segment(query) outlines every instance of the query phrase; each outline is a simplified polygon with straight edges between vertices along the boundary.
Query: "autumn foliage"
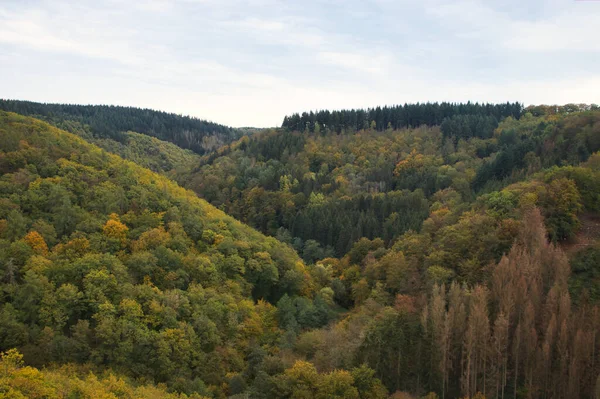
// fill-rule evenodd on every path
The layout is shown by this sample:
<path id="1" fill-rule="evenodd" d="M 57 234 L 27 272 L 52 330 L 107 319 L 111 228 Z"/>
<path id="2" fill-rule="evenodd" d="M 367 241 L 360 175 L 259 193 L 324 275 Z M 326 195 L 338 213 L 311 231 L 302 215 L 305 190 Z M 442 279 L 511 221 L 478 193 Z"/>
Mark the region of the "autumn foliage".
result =
<path id="1" fill-rule="evenodd" d="M 47 255 L 48 251 L 48 247 L 43 237 L 39 233 L 35 231 L 30 231 L 23 239 L 32 249 L 36 254 L 43 255 Z"/>
<path id="2" fill-rule="evenodd" d="M 0 352 L 0 396 L 33 397 L 387 398 L 574 398 L 595 396 L 600 372 L 600 279 L 598 239 L 593 230 L 600 207 L 600 113 L 590 107 L 530 108 L 521 113 L 521 104 L 482 105 L 469 103 L 393 107 L 372 110 L 298 115 L 286 119 L 287 128 L 266 130 L 240 140 L 202 157 L 140 134 L 93 135 L 79 120 L 62 119 L 85 108 L 64 106 L 51 120 L 81 137 L 33 119 L 0 111 Z M 184 138 L 163 125 L 159 134 L 176 142 Z M 309 123 L 296 131 L 292 126 L 298 119 Z M 207 147 L 198 142 L 188 144 L 202 153 Z M 362 120 L 336 121 L 333 114 Z"/>

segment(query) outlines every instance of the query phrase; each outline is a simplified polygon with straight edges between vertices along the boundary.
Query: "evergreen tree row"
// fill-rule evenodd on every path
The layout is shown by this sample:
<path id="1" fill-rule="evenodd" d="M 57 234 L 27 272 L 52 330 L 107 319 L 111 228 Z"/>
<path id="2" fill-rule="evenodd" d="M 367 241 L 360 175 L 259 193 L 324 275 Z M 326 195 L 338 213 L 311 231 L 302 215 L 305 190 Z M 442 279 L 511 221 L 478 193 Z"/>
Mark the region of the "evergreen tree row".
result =
<path id="1" fill-rule="evenodd" d="M 372 128 L 382 131 L 388 128 L 398 129 L 416 127 L 423 125 L 433 126 L 442 124 L 445 119 L 460 115 L 473 115 L 494 117 L 498 120 L 510 116 L 517 119 L 520 117 L 523 107 L 519 102 L 512 103 L 508 102 L 503 104 L 457 103 L 431 103 L 406 104 L 388 107 L 389 106 L 364 109 L 356 109 L 336 111 L 330 111 L 326 110 L 299 114 L 298 113 L 285 117 L 282 126 L 291 130 L 307 130 L 311 132 L 332 131 L 340 133 L 344 130 L 358 130 Z"/>

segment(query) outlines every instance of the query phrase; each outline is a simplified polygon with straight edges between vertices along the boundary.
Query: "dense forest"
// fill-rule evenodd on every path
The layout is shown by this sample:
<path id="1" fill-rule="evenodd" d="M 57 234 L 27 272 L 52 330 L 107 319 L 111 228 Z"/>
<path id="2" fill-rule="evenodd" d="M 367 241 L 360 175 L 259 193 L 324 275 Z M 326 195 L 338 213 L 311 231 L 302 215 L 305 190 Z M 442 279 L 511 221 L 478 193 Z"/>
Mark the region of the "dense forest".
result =
<path id="1" fill-rule="evenodd" d="M 285 117 L 281 127 L 292 130 L 316 132 L 335 132 L 339 133 L 346 130 L 354 131 L 371 128 L 381 131 L 388 129 L 415 128 L 423 125 L 432 126 L 441 125 L 446 119 L 464 116 L 482 118 L 487 122 L 491 121 L 496 122 L 501 119 L 510 116 L 517 119 L 521 116 L 522 107 L 521 103 L 492 104 L 466 103 L 427 103 L 407 104 L 390 107 L 379 107 L 367 109 L 354 109 L 350 110 L 306 112 Z"/>
<path id="2" fill-rule="evenodd" d="M 351 111 L 322 112 L 287 117 L 282 128 L 255 132 L 201 156 L 178 147 L 172 137 L 150 137 L 124 129 L 121 137 L 93 134 L 94 117 L 84 121 L 65 114 L 52 117 L 51 124 L 0 110 L 0 353 L 0 397 L 92 397 L 92 391 L 109 397 L 238 398 L 592 398 L 600 395 L 600 109 L 588 105 L 538 106 L 434 103 Z"/>
<path id="3" fill-rule="evenodd" d="M 103 373 L 100 377 L 84 367 L 79 368 L 72 365 L 67 365 L 53 370 L 45 369 L 40 370 L 24 364 L 23 355 L 14 349 L 0 355 L 0 393 L 3 398 L 16 398 L 20 399 L 35 398 L 113 398 L 136 399 L 152 398 L 159 399 L 201 399 L 206 398 L 196 393 L 190 395 L 175 393 L 170 393 L 163 387 L 133 384 L 125 378 L 117 376 L 110 372 Z"/>
<path id="4" fill-rule="evenodd" d="M 124 143 L 127 139 L 126 132 L 131 131 L 148 135 L 162 140 L 171 142 L 184 149 L 188 149 L 200 154 L 207 152 L 240 137 L 243 131 L 196 118 L 142 108 L 116 106 L 94 105 L 48 104 L 4 99 L 0 99 L 0 110 L 13 112 L 42 119 L 63 129 L 67 130 L 70 123 L 76 122 L 87 127 L 96 137 L 112 139 Z"/>
<path id="5" fill-rule="evenodd" d="M 272 238 L 268 238 L 230 218 L 165 178 L 101 150 L 68 133 L 53 128 L 41 122 L 2 112 L 0 116 L 0 165 L 1 177 L 0 251 L 2 283 L 0 321 L 0 348 L 19 348 L 27 365 L 40 366 L 56 362 L 71 362 L 111 368 L 142 380 L 162 383 L 179 392 L 223 396 L 227 381 L 245 385 L 246 373 L 260 373 L 264 360 L 277 370 L 285 371 L 282 363 L 270 359 L 277 351 L 277 343 L 283 333 L 277 325 L 278 310 L 272 305 L 280 300 L 297 301 L 297 310 L 303 327 L 318 327 L 326 324 L 336 309 L 327 290 L 322 291 L 292 249 Z"/>
<path id="6" fill-rule="evenodd" d="M 507 117 L 498 124 L 467 123 L 471 116 L 453 117 L 444 121 L 441 126 L 378 130 L 368 129 L 340 135 L 280 130 L 266 131 L 240 140 L 208 156 L 190 173 L 177 175 L 178 181 L 229 214 L 263 232 L 293 245 L 308 262 L 329 256 L 343 256 L 360 237 L 384 239 L 386 246 L 409 230 L 418 231 L 430 212 L 432 204 L 441 200 L 461 203 L 463 208 L 482 194 L 489 193 L 528 178 L 552 166 L 577 165 L 600 149 L 599 111 L 547 113 L 536 112 L 537 116 L 526 110 L 521 118 Z M 573 234 L 573 228 L 565 226 L 549 226 L 553 241 L 562 240 Z M 547 209 L 549 199 L 544 199 L 540 205 Z"/>

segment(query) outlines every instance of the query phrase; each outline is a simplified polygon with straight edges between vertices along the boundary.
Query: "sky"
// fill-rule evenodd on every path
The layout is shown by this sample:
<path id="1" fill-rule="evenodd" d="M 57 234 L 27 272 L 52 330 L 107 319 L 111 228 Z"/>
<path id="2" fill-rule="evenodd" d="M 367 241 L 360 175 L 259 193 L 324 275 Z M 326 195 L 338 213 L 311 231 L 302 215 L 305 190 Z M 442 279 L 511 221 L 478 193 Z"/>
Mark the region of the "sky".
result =
<path id="1" fill-rule="evenodd" d="M 600 103 L 600 0 L 328 0 L 75 0 L 0 0 L 0 97 L 45 102 L 124 105 L 150 108 L 189 115 L 236 127 L 248 126 L 267 127 L 280 125 L 285 115 L 308 110 L 354 108 L 432 101 L 520 102 L 534 104 Z"/>

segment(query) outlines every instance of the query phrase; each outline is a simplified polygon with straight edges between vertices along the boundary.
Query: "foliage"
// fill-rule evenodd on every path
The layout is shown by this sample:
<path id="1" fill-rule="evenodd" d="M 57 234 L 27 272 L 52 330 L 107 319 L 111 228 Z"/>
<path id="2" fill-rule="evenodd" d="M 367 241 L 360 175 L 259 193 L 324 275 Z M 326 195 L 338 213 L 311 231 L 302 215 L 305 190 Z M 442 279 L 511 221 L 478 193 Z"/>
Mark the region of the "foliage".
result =
<path id="1" fill-rule="evenodd" d="M 131 132 L 126 132 L 122 142 L 107 138 L 97 138 L 93 136 L 80 134 L 79 130 L 73 128 L 72 133 L 80 135 L 90 142 L 102 148 L 123 158 L 131 161 L 141 166 L 156 172 L 164 172 L 172 176 L 176 171 L 185 170 L 199 162 L 200 156 L 190 150 L 186 150 L 174 144 L 143 134 Z"/>
<path id="2" fill-rule="evenodd" d="M 573 274 L 569 282 L 570 292 L 575 299 L 581 298 L 596 303 L 600 300 L 600 243 L 583 249 L 572 258 L 571 263 Z"/>
<path id="3" fill-rule="evenodd" d="M 36 120 L 0 112 L 0 343 L 0 351 L 13 349 L 3 362 L 23 381 L 46 396 L 58 387 L 95 386 L 80 370 L 91 371 L 109 389 L 116 384 L 134 398 L 138 389 L 151 389 L 154 395 L 172 394 L 241 398 L 346 397 L 350 398 L 417 397 L 593 397 L 599 368 L 598 247 L 587 228 L 600 210 L 599 111 L 588 106 L 538 107 L 521 112 L 520 105 L 426 104 L 365 111 L 307 114 L 308 124 L 298 131 L 274 129 L 243 138 L 200 158 L 148 137 L 131 133 L 124 143 L 91 134 L 88 127 L 60 116 L 52 121 L 135 162 L 129 162 Z M 277 238 L 268 238 L 221 212 L 164 177 L 135 164 L 149 166 L 174 178 L 230 214 Z M 405 115 L 383 126 L 392 111 Z M 1 387 L 22 388 L 9 378 Z M 34 376 L 35 383 L 19 375 L 21 369 Z M 576 251 L 583 237 L 588 249 Z M 570 261 L 559 247 L 569 248 Z M 358 114 L 362 124 L 351 125 Z"/>
<path id="4" fill-rule="evenodd" d="M 198 394 L 187 395 L 170 393 L 162 386 L 142 385 L 135 385 L 123 378 L 108 372 L 100 377 L 92 373 L 85 373 L 85 369 L 70 365 L 66 365 L 58 368 L 39 370 L 32 367 L 24 367 L 21 360 L 22 355 L 14 349 L 1 354 L 0 363 L 0 397 L 7 398 L 57 398 L 61 397 L 76 398 L 82 397 L 89 398 L 113 398 L 136 399 L 149 398 L 182 399 L 187 398 L 200 399 L 204 398 Z"/>
<path id="5" fill-rule="evenodd" d="M 444 103 L 427 103 L 407 104 L 390 107 L 379 107 L 367 109 L 332 111 L 322 111 L 298 114 L 285 117 L 282 126 L 291 130 L 308 131 L 340 132 L 346 130 L 354 131 L 373 127 L 380 131 L 390 128 L 395 129 L 425 125 L 432 126 L 441 124 L 448 118 L 465 115 L 482 116 L 490 116 L 499 119 L 503 117 L 511 116 L 518 118 L 521 114 L 522 105 L 518 103 L 495 104 L 461 103 Z"/>
<path id="6" fill-rule="evenodd" d="M 88 363 L 100 369 L 107 366 L 121 373 L 150 382 L 167 384 L 170 389 L 190 394 L 196 392 L 219 396 L 227 390 L 228 372 L 244 370 L 246 357 L 253 347 L 275 353 L 282 333 L 273 304 L 288 295 L 319 311 L 317 327 L 326 324 L 332 316 L 327 292 L 316 294 L 311 274 L 291 248 L 236 221 L 165 178 L 101 150 L 70 134 L 38 121 L 8 113 L 0 113 L 0 133 L 5 140 L 0 144 L 2 219 L 5 225 L 0 241 L 1 306 L 0 311 L 0 349 L 20 348 L 28 365 L 41 366 L 56 362 Z"/>
<path id="7" fill-rule="evenodd" d="M 153 110 L 130 107 L 95 105 L 45 104 L 26 101 L 6 100 L 0 99 L 0 110 L 19 113 L 23 115 L 34 116 L 52 123 L 59 123 L 61 128 L 66 128 L 70 121 L 89 126 L 92 133 L 97 137 L 113 139 L 119 142 L 125 142 L 129 139 L 126 132 L 132 131 L 145 134 L 166 141 L 172 142 L 182 148 L 191 150 L 201 154 L 218 146 L 240 137 L 242 133 L 237 130 L 205 120 Z"/>
<path id="8" fill-rule="evenodd" d="M 570 272 L 568 260 L 563 252 L 547 240 L 542 217 L 538 209 L 531 209 L 523 216 L 524 222 L 510 251 L 493 267 L 489 276 L 484 282 L 470 285 L 453 282 L 448 286 L 434 284 L 425 300 L 421 297 L 422 289 L 412 294 L 398 294 L 394 300 L 377 292 L 381 288 L 375 287 L 370 298 L 357 307 L 342 321 L 326 330 L 306 333 L 298 343 L 298 349 L 308 354 L 324 369 L 343 367 L 348 362 L 365 362 L 397 397 L 409 397 L 399 391 L 432 392 L 429 397 L 506 397 L 528 392 L 531 397 L 593 397 L 598 366 L 598 329 L 600 325 L 600 309 L 587 303 L 572 307 L 567 283 Z M 593 264 L 593 254 L 590 250 L 576 264 Z M 310 333 L 311 345 L 304 344 Z M 306 350 L 313 345 L 312 353 Z"/>
<path id="9" fill-rule="evenodd" d="M 207 157 L 194 170 L 179 175 L 178 180 L 221 209 L 248 224 L 293 246 L 308 263 L 333 255 L 344 256 L 356 241 L 363 237 L 370 239 L 381 238 L 388 245 L 409 230 L 418 231 L 429 214 L 436 221 L 446 207 L 452 212 L 444 218 L 457 220 L 479 194 L 491 193 L 488 215 L 500 221 L 519 206 L 514 197 L 494 198 L 493 193 L 511 184 L 535 179 L 544 181 L 545 195 L 533 202 L 544 209 L 550 236 L 554 241 L 572 237 L 577 228 L 576 216 L 583 201 L 586 208 L 598 207 L 597 186 L 589 172 L 579 169 L 565 177 L 571 181 L 556 181 L 559 174 L 566 175 L 567 165 L 576 166 L 600 149 L 597 110 L 535 117 L 528 113 L 523 116 L 507 105 L 497 108 L 473 104 L 472 108 L 458 106 L 456 113 L 444 120 L 441 126 L 412 128 L 394 126 L 390 129 L 365 129 L 341 135 L 325 131 L 318 133 L 282 130 L 266 131 L 240 140 Z M 495 260 L 507 249 L 505 241 L 494 253 Z M 538 175 L 543 169 L 558 166 L 560 171 Z M 318 126 L 328 126 L 322 120 Z"/>

